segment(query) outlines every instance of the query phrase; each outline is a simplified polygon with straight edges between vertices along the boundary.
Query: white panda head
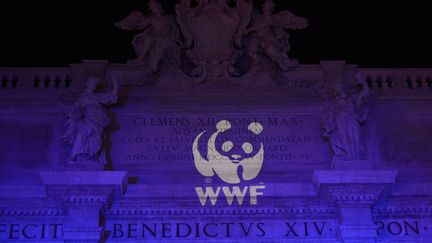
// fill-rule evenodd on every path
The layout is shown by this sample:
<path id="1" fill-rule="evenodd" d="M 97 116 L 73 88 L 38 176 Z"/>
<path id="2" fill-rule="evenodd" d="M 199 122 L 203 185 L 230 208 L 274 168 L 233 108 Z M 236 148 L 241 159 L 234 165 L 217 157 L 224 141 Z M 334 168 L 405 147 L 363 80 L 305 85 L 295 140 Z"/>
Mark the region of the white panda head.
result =
<path id="1" fill-rule="evenodd" d="M 205 132 L 201 133 L 195 140 L 193 153 L 194 153 L 195 164 L 199 172 L 204 176 L 212 176 L 215 174 L 222 180 L 227 183 L 233 184 L 237 184 L 241 182 L 239 175 L 239 167 L 242 167 L 242 176 L 243 180 L 252 180 L 257 176 L 261 169 L 263 163 L 264 153 L 263 143 L 261 143 L 257 146 L 252 138 L 250 142 L 242 138 L 242 143 L 238 145 L 234 144 L 233 139 L 223 139 L 224 135 L 228 135 L 227 131 L 231 129 L 231 125 L 228 121 L 224 120 L 217 123 L 216 127 L 217 131 L 212 134 L 208 142 L 208 147 L 207 160 L 202 157 L 198 150 L 198 140 Z M 263 126 L 257 122 L 251 122 L 248 127 L 249 135 L 255 137 L 263 132 Z M 216 140 L 223 140 L 217 143 L 220 146 L 216 146 Z"/>

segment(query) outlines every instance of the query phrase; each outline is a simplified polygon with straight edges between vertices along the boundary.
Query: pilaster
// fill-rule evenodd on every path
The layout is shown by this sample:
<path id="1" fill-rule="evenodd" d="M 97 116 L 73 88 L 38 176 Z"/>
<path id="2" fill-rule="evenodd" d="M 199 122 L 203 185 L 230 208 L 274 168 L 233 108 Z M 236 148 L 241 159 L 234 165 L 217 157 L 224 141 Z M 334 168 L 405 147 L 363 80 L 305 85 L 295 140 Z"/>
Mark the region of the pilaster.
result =
<path id="1" fill-rule="evenodd" d="M 376 242 L 377 236 L 377 227 L 372 218 L 372 206 L 377 202 L 380 197 L 385 196 L 385 193 L 395 182 L 397 171 L 380 171 L 364 170 L 360 171 L 314 171 L 313 180 L 315 184 L 319 189 L 319 194 L 336 207 L 339 221 L 338 237 L 341 242 L 348 243 L 371 243 Z"/>
<path id="2" fill-rule="evenodd" d="M 66 222 L 63 228 L 63 238 L 66 243 L 75 243 L 79 242 L 94 243 L 103 242 L 105 233 L 104 216 L 111 206 L 114 199 L 122 197 L 127 185 L 127 176 L 126 172 L 106 172 L 102 171 L 98 172 L 85 172 L 78 171 L 74 172 L 41 172 L 40 175 L 47 188 L 48 195 L 58 201 L 65 208 L 66 216 Z"/>

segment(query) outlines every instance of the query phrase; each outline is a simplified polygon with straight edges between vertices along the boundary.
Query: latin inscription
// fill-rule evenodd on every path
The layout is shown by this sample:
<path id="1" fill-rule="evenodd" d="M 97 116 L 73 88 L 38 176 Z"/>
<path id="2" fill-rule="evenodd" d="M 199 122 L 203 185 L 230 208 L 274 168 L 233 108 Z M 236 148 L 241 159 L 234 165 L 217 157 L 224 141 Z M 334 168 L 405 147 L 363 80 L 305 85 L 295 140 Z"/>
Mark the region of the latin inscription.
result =
<path id="1" fill-rule="evenodd" d="M 221 222 L 215 223 L 211 222 L 205 223 L 171 222 L 149 223 L 145 222 L 125 223 L 115 223 L 111 225 L 112 229 L 110 237 L 112 240 L 133 239 L 160 239 L 203 238 L 227 239 L 232 238 L 249 238 L 253 239 L 270 237 L 277 237 L 291 239 L 326 237 L 333 237 L 335 234 L 335 224 L 327 221 L 287 221 L 285 222 L 272 223 L 266 222 Z"/>
<path id="2" fill-rule="evenodd" d="M 135 239 L 197 239 L 201 238 L 228 239 L 241 239 L 248 238 L 253 239 L 278 237 L 279 238 L 293 239 L 322 238 L 335 238 L 338 227 L 336 221 L 287 221 L 273 222 L 266 221 L 236 222 L 224 221 L 222 220 L 218 222 L 179 222 L 175 221 L 159 222 L 108 222 L 106 230 L 111 233 L 109 237 L 110 241 L 117 241 Z M 0 240 L 23 241 L 53 241 L 62 240 L 63 236 L 63 224 L 51 223 L 0 223 Z M 378 238 L 384 239 L 396 237 L 397 238 L 415 238 L 431 235 L 431 226 L 430 222 L 423 220 L 396 220 L 390 220 L 376 221 L 377 231 Z"/>
<path id="3" fill-rule="evenodd" d="M 193 142 L 197 135 L 206 130 L 210 133 L 214 131 L 216 123 L 224 118 L 232 124 L 232 128 L 227 132 L 231 137 L 231 141 L 235 144 L 258 141 L 263 142 L 265 153 L 265 162 L 278 162 L 287 161 L 297 165 L 302 164 L 324 163 L 327 145 L 322 139 L 317 115 L 273 116 L 267 116 L 263 115 L 259 117 L 201 117 L 197 116 L 183 117 L 136 116 L 122 117 L 122 124 L 126 124 L 115 136 L 113 155 L 116 161 L 121 161 L 125 164 L 146 164 L 177 161 L 188 163 L 193 163 L 192 146 Z M 265 128 L 263 134 L 256 137 L 244 136 L 249 132 L 247 128 L 251 122 L 260 122 Z"/>
<path id="4" fill-rule="evenodd" d="M 423 235 L 431 231 L 427 222 L 420 221 L 416 220 L 393 220 L 389 221 L 376 221 L 377 228 L 377 232 L 378 236 L 385 237 L 393 237 L 414 236 L 418 236 Z"/>
<path id="5" fill-rule="evenodd" d="M 0 239 L 7 240 L 35 240 L 39 241 L 46 240 L 57 240 L 62 238 L 62 224 L 51 224 L 49 223 L 45 224 L 31 223 L 27 224 L 17 223 L 10 224 L 0 223 Z"/>

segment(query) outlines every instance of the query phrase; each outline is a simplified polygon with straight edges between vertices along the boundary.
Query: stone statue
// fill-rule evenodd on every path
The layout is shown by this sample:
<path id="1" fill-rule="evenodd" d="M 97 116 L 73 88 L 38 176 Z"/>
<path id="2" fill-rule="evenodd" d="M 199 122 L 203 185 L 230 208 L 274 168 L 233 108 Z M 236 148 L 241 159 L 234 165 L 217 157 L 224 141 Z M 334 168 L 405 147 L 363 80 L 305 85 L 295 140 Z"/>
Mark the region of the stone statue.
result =
<path id="1" fill-rule="evenodd" d="M 308 20 L 302 17 L 298 17 L 289 11 L 283 11 L 277 14 L 273 15 L 274 4 L 273 0 L 266 0 L 263 6 L 263 13 L 254 18 L 250 27 L 247 32 L 250 36 L 247 51 L 248 55 L 253 58 L 254 62 L 257 63 L 260 61 L 261 53 L 266 55 L 270 60 L 282 70 L 286 70 L 291 67 L 298 66 L 298 61 L 288 58 L 288 52 L 290 51 L 289 36 L 285 29 L 302 29 L 308 27 Z"/>
<path id="2" fill-rule="evenodd" d="M 177 46 L 176 42 L 179 38 L 179 34 L 176 22 L 175 17 L 164 14 L 162 7 L 156 0 L 151 0 L 148 5 L 152 13 L 150 16 L 143 16 L 141 12 L 135 11 L 131 12 L 126 18 L 114 24 L 116 27 L 130 31 L 137 30 L 141 30 L 142 32 L 136 35 L 132 41 L 137 57 L 129 62 L 130 64 L 147 65 L 149 71 L 153 72 L 157 71 L 160 63 L 169 53 L 174 54 L 178 53 L 176 50 Z M 173 56 L 178 59 L 178 54 Z"/>
<path id="3" fill-rule="evenodd" d="M 66 131 L 62 138 L 68 144 L 73 147 L 70 154 L 70 161 L 99 161 L 106 164 L 104 147 L 106 132 L 105 134 L 105 129 L 111 125 L 111 119 L 107 110 L 104 106 L 114 104 L 117 102 L 118 85 L 116 79 L 112 77 L 112 89 L 110 92 L 102 93 L 96 93 L 95 91 L 100 81 L 98 78 L 90 78 L 87 82 L 85 91 L 74 105 L 70 109 L 66 117 Z"/>
<path id="4" fill-rule="evenodd" d="M 353 95 L 349 96 L 344 90 L 342 84 L 336 84 L 332 87 L 330 96 L 328 101 L 324 102 L 323 110 L 320 116 L 321 120 L 321 124 L 325 132 L 323 136 L 329 140 L 333 153 L 333 165 L 338 161 L 351 161 L 360 160 L 361 146 L 360 142 L 361 132 L 361 125 L 366 121 L 368 114 L 368 108 L 366 101 L 369 95 L 369 89 L 364 78 L 357 74 L 356 76 L 359 87 L 361 87 L 360 91 Z"/>
<path id="5" fill-rule="evenodd" d="M 130 31 L 141 31 L 132 41 L 137 58 L 128 62 L 142 68 L 145 73 L 157 76 L 162 61 L 171 60 L 167 63 L 176 76 L 181 76 L 192 84 L 202 84 L 206 82 L 216 84 L 221 81 L 228 84 L 240 85 L 249 82 L 256 76 L 262 59 L 267 57 L 272 64 L 271 72 L 277 82 L 281 73 L 289 68 L 297 65 L 297 61 L 290 59 L 287 54 L 290 50 L 288 30 L 307 28 L 308 20 L 302 17 L 298 17 L 289 11 L 284 11 L 273 15 L 274 1 L 268 0 L 263 4 L 263 14 L 254 14 L 254 4 L 252 0 L 178 0 L 175 6 L 175 17 L 165 14 L 160 3 L 155 0 L 150 0 L 149 7 L 152 13 L 145 17 L 141 12 L 135 11 L 121 21 L 115 23 L 116 27 Z"/>

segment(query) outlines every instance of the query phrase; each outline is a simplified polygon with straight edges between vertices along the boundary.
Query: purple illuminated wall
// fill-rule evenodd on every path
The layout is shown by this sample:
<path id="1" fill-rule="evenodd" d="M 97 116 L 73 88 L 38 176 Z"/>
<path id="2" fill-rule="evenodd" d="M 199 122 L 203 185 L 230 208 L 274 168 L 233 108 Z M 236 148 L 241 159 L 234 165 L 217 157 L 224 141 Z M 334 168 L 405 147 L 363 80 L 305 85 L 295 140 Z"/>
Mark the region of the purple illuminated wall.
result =
<path id="1" fill-rule="evenodd" d="M 203 1 L 192 9 L 186 0 L 178 4 L 175 16 L 167 15 L 152 0 L 151 31 L 138 33 L 133 42 L 138 58 L 127 64 L 117 64 L 102 60 L 87 60 L 62 68 L 0 68 L 0 156 L 0 242 L 214 242 L 432 242 L 432 176 L 430 152 L 432 148 L 432 69 L 361 68 L 343 61 L 326 61 L 313 65 L 301 65 L 289 56 L 288 31 L 306 28 L 308 21 L 285 10 L 273 15 L 270 0 L 257 16 L 247 1 L 240 1 L 234 6 L 227 6 L 221 1 Z M 115 25 L 127 30 L 139 29 L 144 17 L 136 11 Z M 208 24 L 215 20 L 214 26 L 203 29 L 198 22 Z"/>

